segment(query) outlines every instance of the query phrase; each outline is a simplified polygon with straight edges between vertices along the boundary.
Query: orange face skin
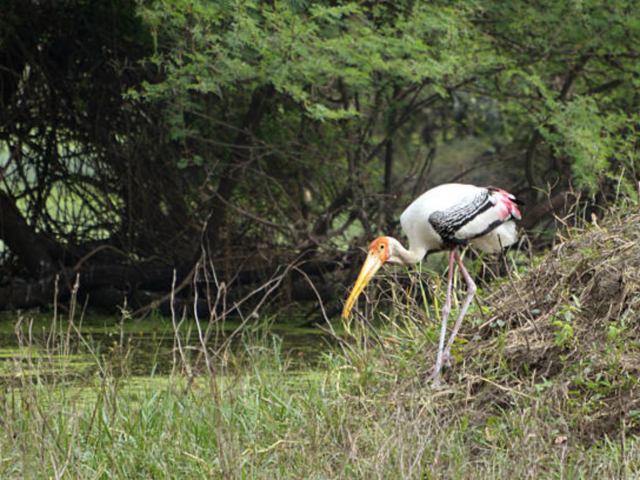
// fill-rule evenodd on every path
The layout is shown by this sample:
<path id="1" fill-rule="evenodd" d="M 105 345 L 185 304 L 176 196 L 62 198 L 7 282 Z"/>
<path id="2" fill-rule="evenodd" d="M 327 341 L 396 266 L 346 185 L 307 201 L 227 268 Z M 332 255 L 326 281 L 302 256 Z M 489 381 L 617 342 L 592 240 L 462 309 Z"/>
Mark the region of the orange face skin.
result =
<path id="1" fill-rule="evenodd" d="M 378 237 L 369 245 L 367 258 L 361 270 L 343 311 L 343 318 L 347 319 L 358 297 L 375 274 L 389 258 L 389 242 L 387 237 Z"/>
<path id="2" fill-rule="evenodd" d="M 387 237 L 381 236 L 372 241 L 368 248 L 368 254 L 377 256 L 383 264 L 388 260 L 389 244 Z"/>

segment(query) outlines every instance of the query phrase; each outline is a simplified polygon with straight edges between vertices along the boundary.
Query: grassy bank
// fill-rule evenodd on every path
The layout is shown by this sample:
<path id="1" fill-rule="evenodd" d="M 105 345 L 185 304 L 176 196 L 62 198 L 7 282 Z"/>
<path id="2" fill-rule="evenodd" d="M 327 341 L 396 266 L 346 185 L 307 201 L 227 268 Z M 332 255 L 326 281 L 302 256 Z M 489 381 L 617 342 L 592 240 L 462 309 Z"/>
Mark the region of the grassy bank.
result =
<path id="1" fill-rule="evenodd" d="M 604 225 L 569 231 L 555 249 L 520 272 L 510 269 L 510 279 L 493 284 L 464 330 L 454 352 L 455 365 L 445 372 L 446 387 L 433 391 L 425 381 L 434 360 L 437 307 L 430 311 L 403 299 L 407 285 L 391 283 L 387 290 L 397 304 L 378 331 L 384 350 L 369 330 L 353 322 L 342 346 L 329 347 L 318 363 L 293 369 L 277 338 L 265 333 L 244 338 L 244 348 L 210 353 L 176 335 L 172 375 L 144 377 L 133 376 L 128 354 L 116 344 L 110 351 L 96 351 L 73 326 L 74 319 L 65 319 L 59 335 L 48 337 L 30 334 L 27 321 L 17 334 L 23 343 L 21 354 L 5 361 L 0 409 L 0 477 L 61 478 L 637 478 L 640 473 L 640 402 L 638 398 L 640 279 L 640 215 L 632 213 Z M 76 365 L 79 354 L 90 353 L 90 365 Z M 431 278 L 409 285 L 418 292 Z M 415 309 L 423 308 L 422 318 Z"/>

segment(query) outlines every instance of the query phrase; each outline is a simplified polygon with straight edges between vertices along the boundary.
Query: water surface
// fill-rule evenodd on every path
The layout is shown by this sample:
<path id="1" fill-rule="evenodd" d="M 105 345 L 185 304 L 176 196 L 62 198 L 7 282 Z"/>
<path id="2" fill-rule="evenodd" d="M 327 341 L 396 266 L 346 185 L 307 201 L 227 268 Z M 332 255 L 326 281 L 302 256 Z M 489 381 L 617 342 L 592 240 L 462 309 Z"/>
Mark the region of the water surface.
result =
<path id="1" fill-rule="evenodd" d="M 101 374 L 100 369 L 109 368 L 114 374 L 119 372 L 136 377 L 163 376 L 183 370 L 185 362 L 192 369 L 203 368 L 202 341 L 207 335 L 207 324 L 199 324 L 189 319 L 175 325 L 170 318 L 156 316 L 143 319 L 121 319 L 96 315 L 73 321 L 60 317 L 53 320 L 51 314 L 22 315 L 4 313 L 0 319 L 0 377 L 10 381 L 18 374 L 23 375 L 31 373 L 64 375 L 77 381 Z M 292 370 L 315 363 L 332 342 L 329 337 L 317 329 L 288 327 L 274 325 L 246 326 L 241 333 L 236 333 L 238 324 L 228 323 L 211 325 L 205 345 L 214 365 L 221 368 L 228 362 L 238 362 L 263 353 L 273 356 L 274 350 L 278 352 L 278 357 L 287 369 Z"/>

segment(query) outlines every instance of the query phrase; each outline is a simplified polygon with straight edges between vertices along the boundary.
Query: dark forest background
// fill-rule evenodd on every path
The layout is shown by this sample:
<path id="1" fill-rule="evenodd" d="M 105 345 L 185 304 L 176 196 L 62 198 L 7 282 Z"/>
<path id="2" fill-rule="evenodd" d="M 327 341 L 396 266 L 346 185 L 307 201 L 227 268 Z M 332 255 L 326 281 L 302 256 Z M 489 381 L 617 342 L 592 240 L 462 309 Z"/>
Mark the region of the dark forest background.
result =
<path id="1" fill-rule="evenodd" d="M 156 306 L 167 310 L 172 290 L 187 305 L 197 295 L 204 309 L 223 294 L 227 304 L 269 302 L 278 307 L 321 301 L 336 309 L 359 267 L 361 248 L 381 233 L 400 235 L 398 217 L 404 207 L 427 188 L 449 181 L 500 185 L 526 201 L 522 224 L 538 249 L 546 246 L 555 218 L 567 203 L 581 202 L 589 214 L 612 205 L 621 194 L 637 197 L 640 88 L 640 5 L 634 1 L 529 2 L 461 1 L 229 1 L 161 0 L 151 2 L 67 0 L 2 0 L 0 12 L 0 309 L 45 306 L 76 291 L 91 307 L 115 310 L 124 304 L 140 313 Z"/>

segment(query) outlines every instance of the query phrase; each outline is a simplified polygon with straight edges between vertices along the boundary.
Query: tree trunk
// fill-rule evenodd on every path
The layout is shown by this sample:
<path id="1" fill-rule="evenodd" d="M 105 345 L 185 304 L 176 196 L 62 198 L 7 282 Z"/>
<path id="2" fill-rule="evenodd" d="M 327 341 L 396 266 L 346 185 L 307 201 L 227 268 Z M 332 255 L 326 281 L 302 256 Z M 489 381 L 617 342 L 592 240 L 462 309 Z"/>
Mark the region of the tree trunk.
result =
<path id="1" fill-rule="evenodd" d="M 53 262 L 47 248 L 47 243 L 45 239 L 38 235 L 33 227 L 28 225 L 26 221 L 12 199 L 4 192 L 0 190 L 0 237 L 11 251 L 17 256 L 35 278 L 40 278 L 52 271 L 53 266 Z"/>
<path id="2" fill-rule="evenodd" d="M 235 140 L 235 145 L 242 148 L 232 152 L 232 160 L 224 169 L 221 175 L 218 190 L 212 201 L 209 218 L 205 231 L 205 246 L 208 253 L 219 251 L 219 245 L 221 238 L 221 232 L 226 222 L 226 217 L 228 206 L 238 181 L 238 176 L 236 172 L 238 168 L 235 164 L 246 160 L 245 155 L 251 155 L 250 147 L 252 142 L 252 138 L 255 133 L 266 110 L 268 102 L 274 93 L 274 88 L 270 85 L 257 88 L 252 95 L 251 103 L 243 121 L 242 127 Z"/>

